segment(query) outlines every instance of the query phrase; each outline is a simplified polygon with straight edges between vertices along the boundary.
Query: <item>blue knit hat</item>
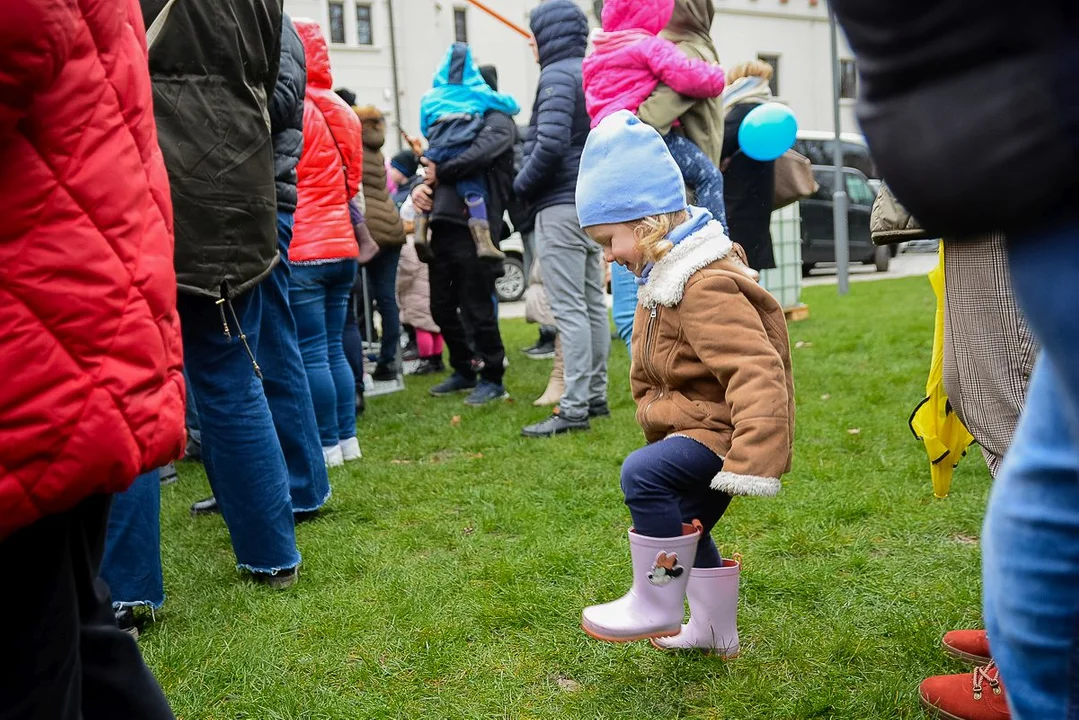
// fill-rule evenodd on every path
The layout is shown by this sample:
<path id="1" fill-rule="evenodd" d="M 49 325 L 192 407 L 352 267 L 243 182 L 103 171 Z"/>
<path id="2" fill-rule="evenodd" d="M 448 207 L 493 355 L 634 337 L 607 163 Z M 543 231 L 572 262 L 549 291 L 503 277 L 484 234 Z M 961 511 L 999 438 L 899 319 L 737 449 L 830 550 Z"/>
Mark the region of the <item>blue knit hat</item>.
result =
<path id="1" fill-rule="evenodd" d="M 622 110 L 605 117 L 589 134 L 582 154 L 576 190 L 576 203 L 580 225 L 584 227 L 634 221 L 648 216 L 679 211 L 686 208 L 685 187 L 682 175 L 660 134 L 628 111 Z"/>

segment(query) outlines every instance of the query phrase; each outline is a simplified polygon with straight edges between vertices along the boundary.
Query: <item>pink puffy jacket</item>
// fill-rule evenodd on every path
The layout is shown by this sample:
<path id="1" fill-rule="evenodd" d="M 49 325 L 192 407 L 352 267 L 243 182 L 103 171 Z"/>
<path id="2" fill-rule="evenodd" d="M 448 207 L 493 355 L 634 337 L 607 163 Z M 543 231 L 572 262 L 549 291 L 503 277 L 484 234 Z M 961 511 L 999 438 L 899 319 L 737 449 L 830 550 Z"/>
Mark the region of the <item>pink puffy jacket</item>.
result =
<path id="1" fill-rule="evenodd" d="M 724 72 L 720 66 L 697 60 L 691 60 L 674 44 L 657 36 L 671 19 L 675 0 L 606 0 L 602 13 L 602 30 L 593 35 L 593 53 L 583 62 L 583 78 L 587 109 L 594 128 L 606 116 L 623 109 L 635 112 L 660 82 L 681 94 L 697 98 L 716 97 L 722 94 L 725 84 Z"/>

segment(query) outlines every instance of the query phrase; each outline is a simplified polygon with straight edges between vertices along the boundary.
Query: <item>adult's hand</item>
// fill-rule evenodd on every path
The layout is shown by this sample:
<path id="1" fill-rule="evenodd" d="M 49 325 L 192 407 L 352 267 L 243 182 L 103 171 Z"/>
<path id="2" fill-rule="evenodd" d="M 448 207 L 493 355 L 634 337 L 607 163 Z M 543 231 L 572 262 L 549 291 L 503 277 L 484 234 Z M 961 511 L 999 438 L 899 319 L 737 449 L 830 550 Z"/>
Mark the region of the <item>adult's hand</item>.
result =
<path id="1" fill-rule="evenodd" d="M 430 185 L 424 184 L 419 184 L 412 191 L 411 196 L 413 204 L 417 211 L 427 213 L 433 209 L 433 191 Z"/>
<path id="2" fill-rule="evenodd" d="M 430 186 L 437 187 L 438 183 L 437 170 L 437 164 L 425 157 L 420 160 L 425 167 L 425 183 Z"/>

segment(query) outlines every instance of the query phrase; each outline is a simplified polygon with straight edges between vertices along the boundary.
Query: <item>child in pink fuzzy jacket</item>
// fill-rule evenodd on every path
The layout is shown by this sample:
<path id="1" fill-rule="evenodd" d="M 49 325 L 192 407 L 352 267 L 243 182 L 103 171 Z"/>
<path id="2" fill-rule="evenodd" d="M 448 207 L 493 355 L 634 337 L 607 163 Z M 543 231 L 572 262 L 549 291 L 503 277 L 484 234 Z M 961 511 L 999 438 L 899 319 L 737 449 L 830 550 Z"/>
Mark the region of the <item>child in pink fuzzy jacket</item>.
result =
<path id="1" fill-rule="evenodd" d="M 593 51 L 583 62 L 583 81 L 587 108 L 594 128 L 607 116 L 622 109 L 635 113 L 661 82 L 682 95 L 697 98 L 721 97 L 725 84 L 724 71 L 719 65 L 689 58 L 673 43 L 657 35 L 668 25 L 674 11 L 675 0 L 605 0 L 602 13 L 602 30 L 593 34 Z M 697 205 L 707 208 L 727 231 L 722 174 L 702 150 L 680 133 L 670 132 L 664 138 L 688 185 L 694 189 Z"/>

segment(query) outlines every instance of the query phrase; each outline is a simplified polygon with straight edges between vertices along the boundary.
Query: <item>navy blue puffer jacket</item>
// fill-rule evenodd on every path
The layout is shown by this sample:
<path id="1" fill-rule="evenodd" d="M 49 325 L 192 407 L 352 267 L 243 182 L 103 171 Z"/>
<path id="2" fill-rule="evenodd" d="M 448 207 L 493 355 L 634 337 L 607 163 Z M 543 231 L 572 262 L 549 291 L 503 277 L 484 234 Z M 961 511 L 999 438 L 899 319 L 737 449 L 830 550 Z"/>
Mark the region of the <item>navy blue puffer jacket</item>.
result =
<path id="1" fill-rule="evenodd" d="M 531 213 L 556 205 L 573 204 L 580 159 L 589 130 L 590 120 L 585 104 L 582 79 L 582 62 L 586 52 L 588 23 L 583 11 L 571 0 L 548 0 L 532 11 L 530 25 L 538 47 L 541 71 L 528 137 L 524 150 L 524 164 L 514 183 L 514 191 Z"/>

